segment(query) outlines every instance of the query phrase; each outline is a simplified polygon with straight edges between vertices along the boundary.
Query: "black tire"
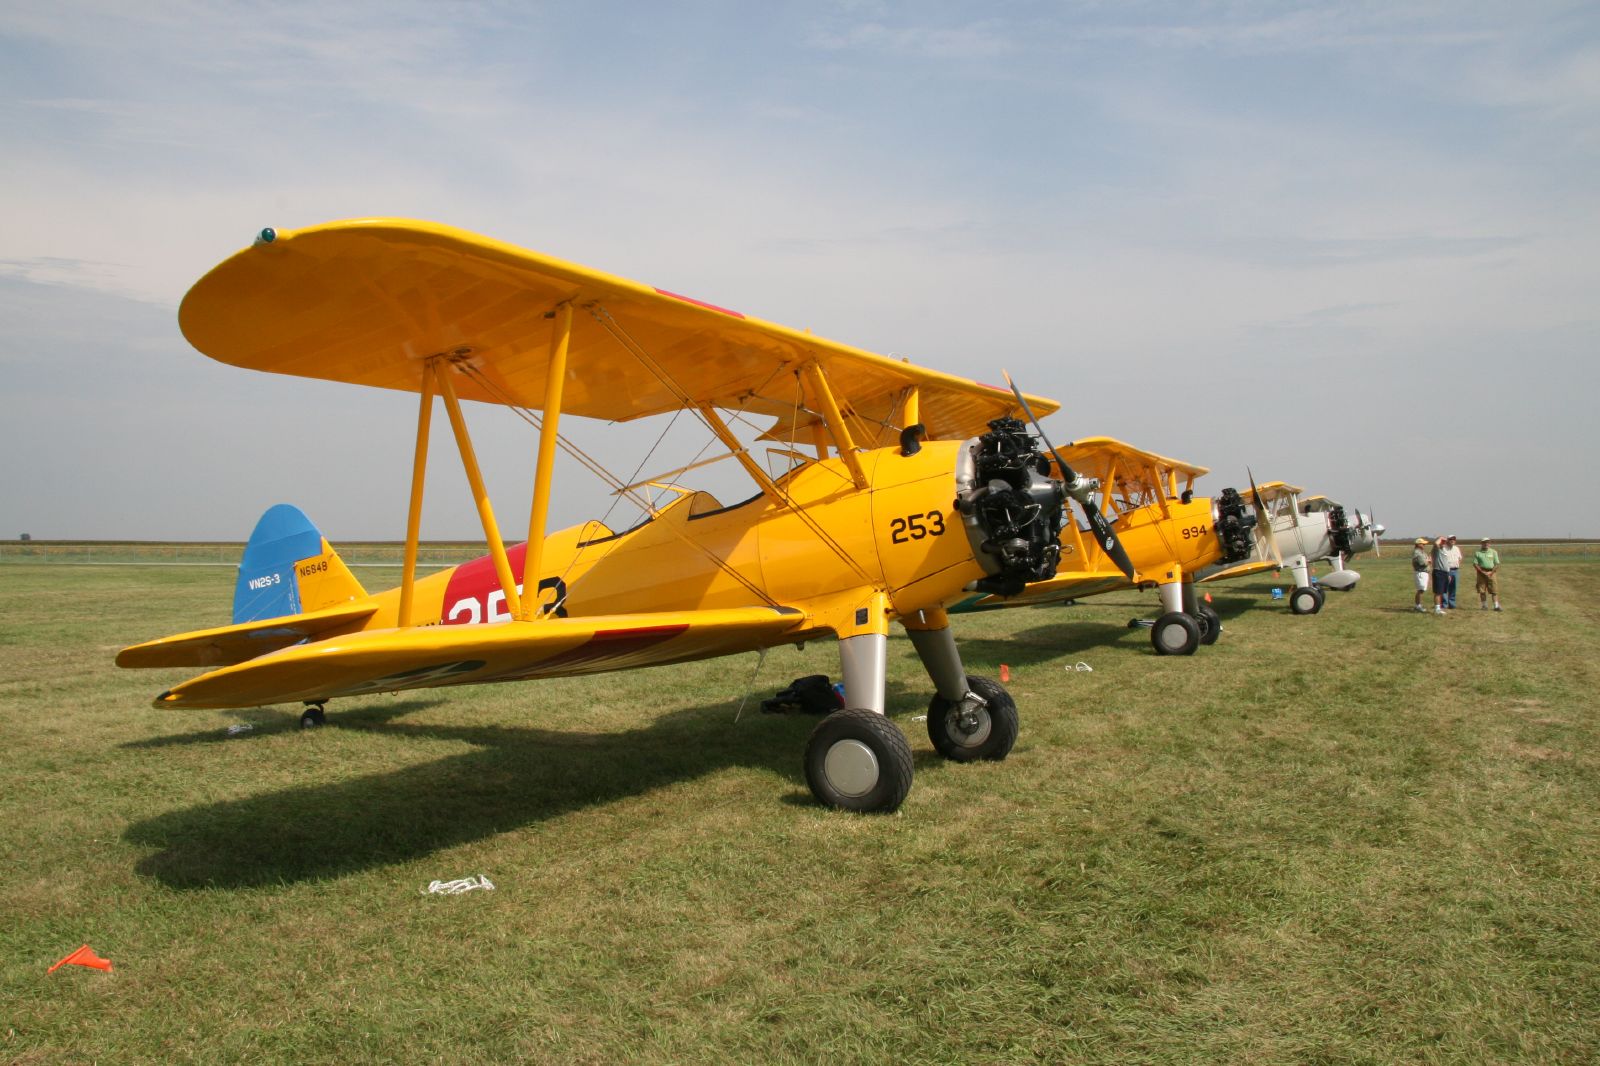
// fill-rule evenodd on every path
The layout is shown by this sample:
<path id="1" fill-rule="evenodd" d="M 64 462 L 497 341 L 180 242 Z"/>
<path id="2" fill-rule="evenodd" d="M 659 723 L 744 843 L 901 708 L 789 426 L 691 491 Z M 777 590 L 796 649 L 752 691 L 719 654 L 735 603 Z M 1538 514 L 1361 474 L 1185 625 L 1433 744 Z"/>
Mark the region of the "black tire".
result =
<path id="1" fill-rule="evenodd" d="M 897 810 L 910 790 L 913 776 L 912 748 L 899 728 L 882 714 L 862 709 L 847 709 L 834 712 L 822 720 L 807 739 L 804 760 L 806 778 L 815 798 L 824 805 L 859 812 L 889 813 Z"/>
<path id="2" fill-rule="evenodd" d="M 1191 616 L 1181 612 L 1170 612 L 1158 618 L 1151 630 L 1151 643 L 1159 655 L 1192 655 L 1200 644 L 1201 631 L 1199 622 Z"/>
<path id="3" fill-rule="evenodd" d="M 1291 591 L 1289 598 L 1289 605 L 1292 613 L 1297 615 L 1316 614 L 1321 610 L 1324 600 L 1324 595 L 1321 590 L 1313 586 L 1298 587 Z"/>
<path id="4" fill-rule="evenodd" d="M 1200 603 L 1197 607 L 1196 616 L 1201 625 L 1200 643 L 1207 646 L 1215 644 L 1222 630 L 1222 625 L 1219 614 L 1208 604 Z"/>
<path id="5" fill-rule="evenodd" d="M 958 762 L 984 760 L 999 761 L 1004 759 L 1012 748 L 1019 732 L 1019 718 L 1014 701 L 999 683 L 988 678 L 968 676 L 965 681 L 969 689 L 986 701 L 987 706 L 974 710 L 975 728 L 969 733 L 962 729 L 959 720 L 959 704 L 936 695 L 930 703 L 927 719 L 929 737 L 936 750 L 945 758 Z"/>
<path id="6" fill-rule="evenodd" d="M 301 729 L 311 729 L 320 727 L 326 724 L 326 718 L 324 710 L 320 707 L 309 707 L 301 714 L 299 723 Z"/>

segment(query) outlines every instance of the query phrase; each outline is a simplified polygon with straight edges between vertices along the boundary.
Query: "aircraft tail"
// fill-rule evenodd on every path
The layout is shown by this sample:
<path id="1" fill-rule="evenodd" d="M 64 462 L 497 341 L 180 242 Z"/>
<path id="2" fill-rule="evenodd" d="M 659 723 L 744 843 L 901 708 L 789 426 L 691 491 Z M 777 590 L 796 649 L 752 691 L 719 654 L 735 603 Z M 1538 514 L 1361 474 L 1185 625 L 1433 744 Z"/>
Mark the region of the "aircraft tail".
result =
<path id="1" fill-rule="evenodd" d="M 367 593 L 320 532 L 299 509 L 286 503 L 270 507 L 257 523 L 240 562 L 233 608 L 234 625 L 316 611 L 364 597 Z"/>

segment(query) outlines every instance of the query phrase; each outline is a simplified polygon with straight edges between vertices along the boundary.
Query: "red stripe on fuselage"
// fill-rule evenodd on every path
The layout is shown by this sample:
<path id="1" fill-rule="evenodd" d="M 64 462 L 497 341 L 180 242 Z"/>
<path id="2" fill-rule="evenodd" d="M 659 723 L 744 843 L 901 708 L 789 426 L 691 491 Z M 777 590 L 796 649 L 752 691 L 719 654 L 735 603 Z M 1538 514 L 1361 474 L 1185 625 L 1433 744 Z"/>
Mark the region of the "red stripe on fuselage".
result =
<path id="1" fill-rule="evenodd" d="M 442 623 L 448 625 L 511 620 L 492 557 L 484 556 L 457 567 L 450 575 L 443 600 Z M 522 574 L 526 549 L 525 543 L 508 548 L 507 555 L 512 574 L 519 580 Z"/>

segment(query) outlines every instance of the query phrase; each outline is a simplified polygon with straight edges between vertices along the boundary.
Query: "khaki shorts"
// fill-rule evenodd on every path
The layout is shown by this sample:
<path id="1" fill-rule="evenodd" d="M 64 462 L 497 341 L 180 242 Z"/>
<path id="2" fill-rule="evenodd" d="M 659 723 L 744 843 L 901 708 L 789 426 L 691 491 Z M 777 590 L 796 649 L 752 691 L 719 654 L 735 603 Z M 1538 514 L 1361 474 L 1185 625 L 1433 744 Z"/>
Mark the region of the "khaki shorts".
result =
<path id="1" fill-rule="evenodd" d="M 1498 597 L 1497 584 L 1497 571 L 1478 573 L 1476 577 L 1476 588 L 1479 593 L 1485 593 Z"/>

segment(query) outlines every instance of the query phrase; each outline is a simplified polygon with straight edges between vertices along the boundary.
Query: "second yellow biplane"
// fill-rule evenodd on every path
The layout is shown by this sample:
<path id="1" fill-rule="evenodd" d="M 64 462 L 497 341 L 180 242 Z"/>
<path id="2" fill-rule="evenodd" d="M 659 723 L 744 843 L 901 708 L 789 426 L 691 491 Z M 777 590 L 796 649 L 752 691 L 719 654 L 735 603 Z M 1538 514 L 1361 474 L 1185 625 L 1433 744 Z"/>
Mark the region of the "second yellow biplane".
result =
<path id="1" fill-rule="evenodd" d="M 1092 532 L 1067 522 L 1061 537 L 1063 557 L 1056 576 L 1009 595 L 991 594 L 968 598 L 952 610 L 1025 606 L 1072 600 L 1132 588 L 1157 588 L 1162 612 L 1151 626 L 1152 645 L 1160 655 L 1192 654 L 1199 645 L 1214 643 L 1222 627 L 1217 613 L 1194 594 L 1195 577 L 1201 569 L 1249 558 L 1254 548 L 1254 519 L 1237 490 L 1226 488 L 1214 498 L 1195 496 L 1194 484 L 1208 469 L 1141 449 L 1108 437 L 1082 438 L 1055 452 L 1063 466 L 1098 484 L 1102 507 L 1134 572 L 1128 575 Z"/>
<path id="2" fill-rule="evenodd" d="M 927 370 L 449 227 L 375 218 L 282 232 L 268 231 L 199 280 L 182 303 L 179 324 L 192 345 L 218 361 L 251 369 L 413 392 L 420 395 L 402 585 L 370 596 L 299 510 L 278 506 L 263 516 L 240 564 L 233 624 L 142 643 L 118 654 L 119 666 L 209 668 L 157 697 L 158 707 L 228 708 L 303 702 L 302 725 L 320 724 L 326 701 L 358 694 L 585 674 L 690 660 L 837 636 L 848 708 L 824 718 L 806 742 L 804 774 L 820 802 L 853 810 L 895 810 L 912 786 L 912 757 L 905 736 L 885 716 L 886 638 L 892 622 L 904 626 L 935 687 L 927 724 L 934 748 L 951 760 L 1004 759 L 1019 732 L 1015 704 L 998 682 L 966 675 L 943 606 L 967 589 L 1006 594 L 1055 575 L 1065 492 L 1006 390 Z M 665 507 L 641 498 L 645 521 L 621 532 L 593 523 L 546 535 L 561 417 L 620 421 L 682 411 L 697 417 L 757 485 L 755 497 L 726 507 L 704 493 L 682 491 Z M 442 400 L 489 548 L 488 557 L 423 578 L 416 566 L 431 417 Z M 539 425 L 527 543 L 507 549 L 487 495 L 461 408 L 466 399 L 511 406 Z M 742 444 L 723 414 L 771 420 L 793 465 L 775 477 Z M 638 499 L 638 490 L 589 463 L 618 492 Z M 988 422 L 987 433 L 956 432 Z"/>

